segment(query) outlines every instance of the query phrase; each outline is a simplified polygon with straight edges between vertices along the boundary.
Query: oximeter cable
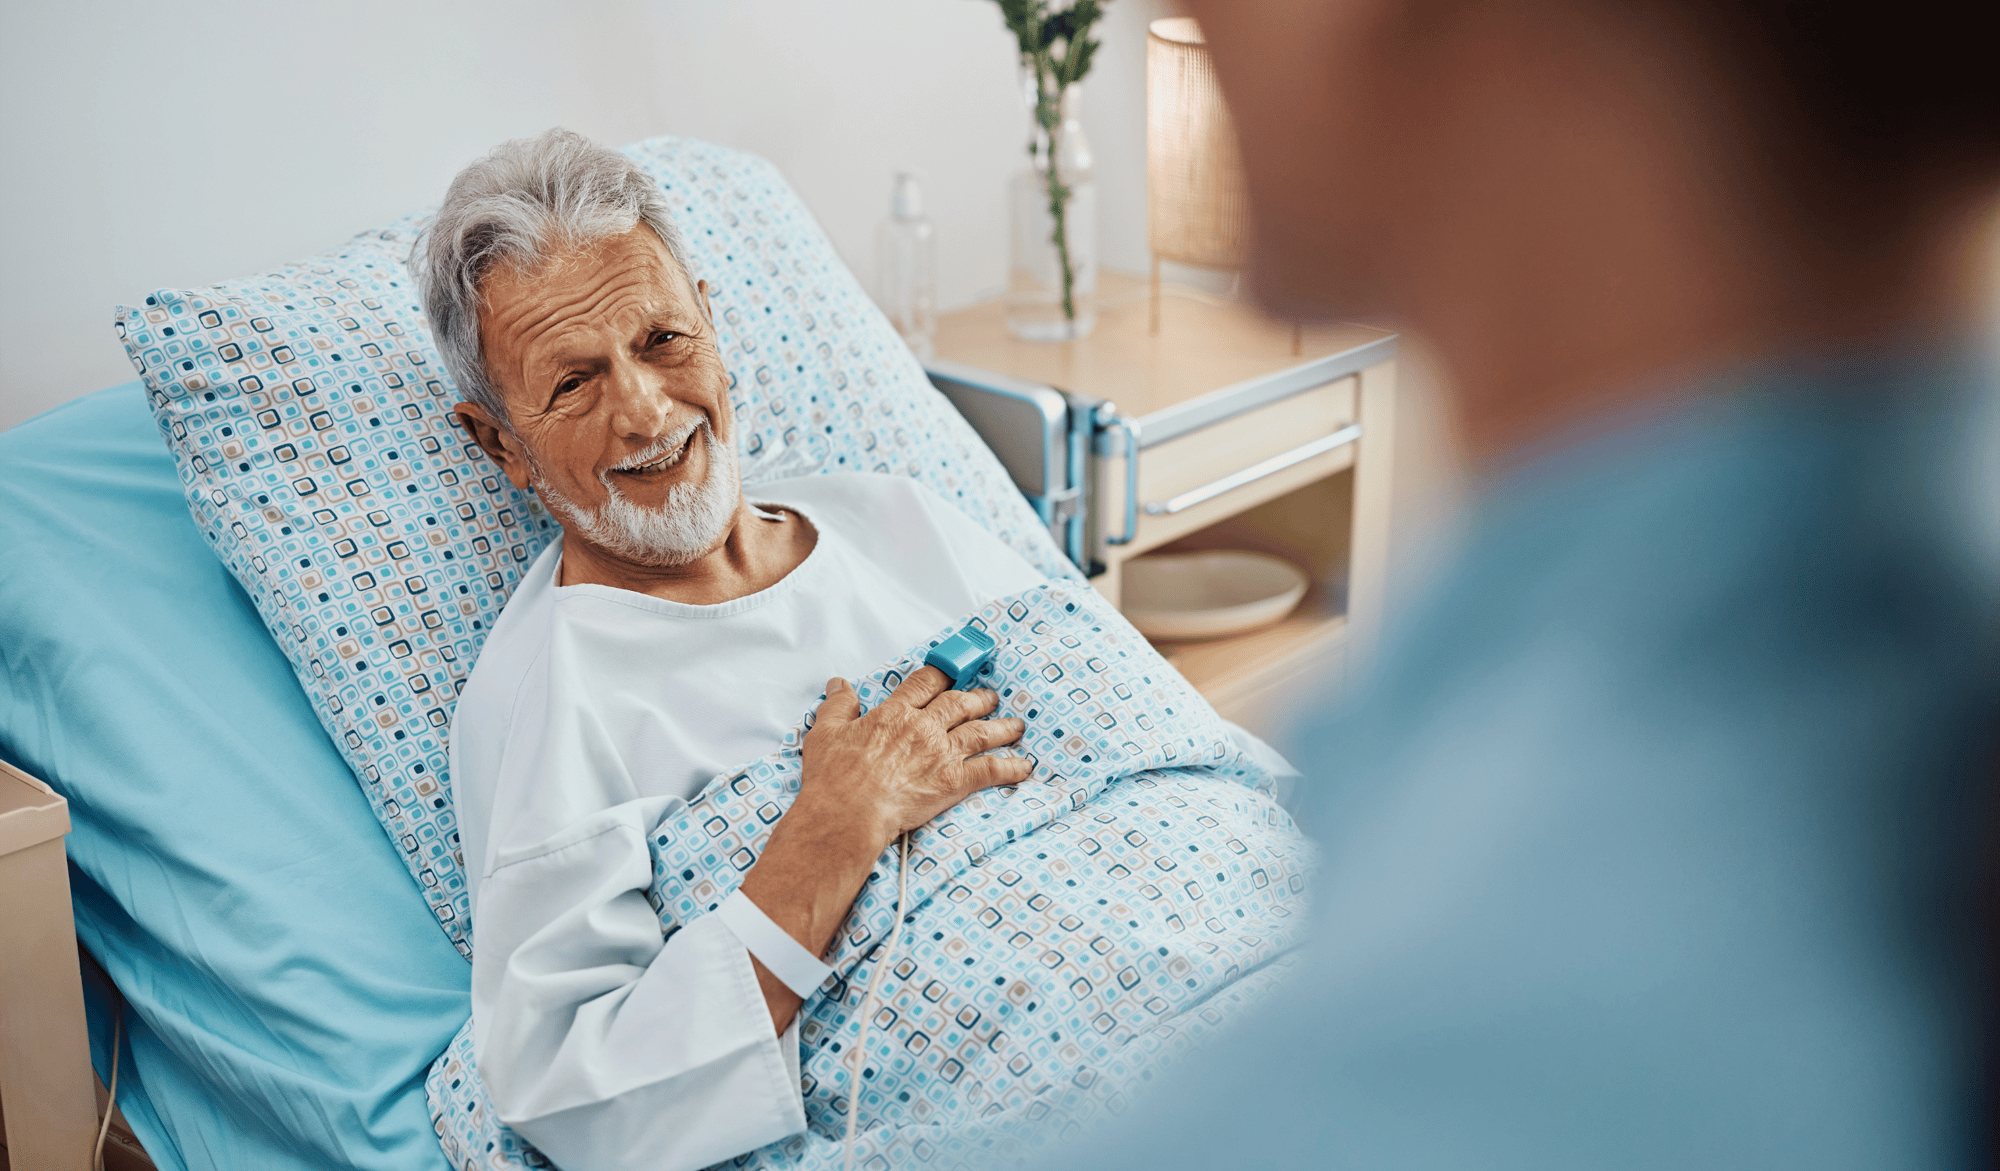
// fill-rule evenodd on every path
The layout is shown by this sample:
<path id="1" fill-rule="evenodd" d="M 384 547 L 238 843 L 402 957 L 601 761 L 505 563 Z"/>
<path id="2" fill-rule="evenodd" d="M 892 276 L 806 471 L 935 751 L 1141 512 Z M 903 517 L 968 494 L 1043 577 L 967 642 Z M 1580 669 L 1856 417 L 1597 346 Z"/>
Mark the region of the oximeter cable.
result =
<path id="1" fill-rule="evenodd" d="M 864 998 L 858 1034 L 852 1051 L 853 1071 L 848 1104 L 843 1154 L 843 1171 L 853 1171 L 854 1142 L 860 1094 L 866 1063 L 866 1049 L 868 1036 L 882 974 L 893 964 L 906 913 L 907 882 L 910 833 L 906 830 L 898 839 L 898 891 L 895 918 L 891 931 L 884 945 L 884 954 L 871 974 Z"/>
<path id="2" fill-rule="evenodd" d="M 907 883 L 910 831 L 903 831 L 898 840 L 898 890 L 895 920 L 884 946 L 885 953 L 869 979 L 862 1007 L 862 1016 L 853 1050 L 853 1074 L 849 1096 L 843 1151 L 843 1171 L 852 1171 L 859 1098 L 866 1067 L 866 1046 L 882 975 L 892 965 L 907 911 Z M 997 641 L 975 619 L 931 649 L 924 662 L 944 672 L 955 690 L 969 690 L 993 658 Z"/>

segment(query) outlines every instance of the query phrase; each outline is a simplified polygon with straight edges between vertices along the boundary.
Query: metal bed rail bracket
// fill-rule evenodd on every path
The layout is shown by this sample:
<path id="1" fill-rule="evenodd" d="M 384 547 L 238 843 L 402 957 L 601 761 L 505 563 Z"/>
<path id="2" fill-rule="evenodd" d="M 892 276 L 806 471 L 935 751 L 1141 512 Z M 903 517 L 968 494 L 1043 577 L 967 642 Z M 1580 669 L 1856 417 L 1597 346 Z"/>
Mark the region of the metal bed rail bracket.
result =
<path id="1" fill-rule="evenodd" d="M 1016 379 L 959 363 L 936 359 L 926 363 L 926 374 L 993 451 L 1068 559 L 1082 567 L 1088 560 L 1085 450 L 1077 439 L 1078 424 L 1090 418 L 1068 395 L 1050 386 Z"/>
<path id="2" fill-rule="evenodd" d="M 1096 404 L 1091 416 L 1094 449 L 1102 458 L 1121 458 L 1123 462 L 1123 521 L 1121 533 L 1105 533 L 1104 542 L 1111 545 L 1129 545 L 1138 535 L 1139 501 L 1138 497 L 1139 453 L 1142 446 L 1142 427 L 1137 419 L 1119 412 L 1113 403 L 1100 401 Z"/>

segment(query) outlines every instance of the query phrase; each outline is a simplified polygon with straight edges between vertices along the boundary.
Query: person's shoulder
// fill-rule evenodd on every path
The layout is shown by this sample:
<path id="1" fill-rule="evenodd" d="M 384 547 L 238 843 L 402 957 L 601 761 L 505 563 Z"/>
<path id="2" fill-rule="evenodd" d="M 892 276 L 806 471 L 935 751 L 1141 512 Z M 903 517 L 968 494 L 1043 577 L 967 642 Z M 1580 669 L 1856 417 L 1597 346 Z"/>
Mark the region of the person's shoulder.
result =
<path id="1" fill-rule="evenodd" d="M 871 541 L 905 541 L 912 532 L 928 532 L 955 541 L 984 538 L 993 539 L 973 517 L 913 476 L 870 472 L 836 472 L 767 483 L 744 493 L 751 499 L 795 506 L 821 522 L 865 544 Z"/>
<path id="2" fill-rule="evenodd" d="M 912 575 L 936 567 L 941 554 L 981 600 L 1040 584 L 1045 578 L 1021 554 L 967 513 L 924 483 L 910 476 L 865 472 L 839 472 L 772 482 L 745 491 L 750 499 L 796 506 L 816 522 L 841 535 L 866 557 Z"/>
<path id="3" fill-rule="evenodd" d="M 744 489 L 744 496 L 752 501 L 793 507 L 811 518 L 816 525 L 829 528 L 864 545 L 895 530 L 907 531 L 911 524 L 934 530 L 939 526 L 928 501 L 936 498 L 918 482 L 907 476 L 869 472 L 833 472 L 768 482 Z"/>
<path id="4" fill-rule="evenodd" d="M 744 488 L 744 495 L 752 500 L 783 504 L 797 503 L 807 507 L 865 508 L 906 501 L 919 501 L 936 495 L 913 477 L 887 473 L 854 471 L 821 473 L 772 481 Z"/>

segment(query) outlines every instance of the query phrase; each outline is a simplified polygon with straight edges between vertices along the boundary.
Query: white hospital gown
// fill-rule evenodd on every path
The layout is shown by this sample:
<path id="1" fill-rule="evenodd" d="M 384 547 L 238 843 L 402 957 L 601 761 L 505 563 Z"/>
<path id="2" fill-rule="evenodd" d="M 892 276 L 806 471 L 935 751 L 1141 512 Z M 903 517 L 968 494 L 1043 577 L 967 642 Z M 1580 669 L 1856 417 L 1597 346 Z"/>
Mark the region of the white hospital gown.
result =
<path id="1" fill-rule="evenodd" d="M 454 795 L 473 893 L 473 1031 L 479 1067 L 501 1119 L 567 1170 L 699 1168 L 804 1130 L 796 1024 L 775 1035 L 747 950 L 717 915 L 701 917 L 665 941 L 645 894 L 652 876 L 646 832 L 719 773 L 773 750 L 835 675 L 853 678 L 899 655 L 991 599 L 1030 588 L 1044 579 L 1025 559 L 913 479 L 852 472 L 762 484 L 753 498 L 799 512 L 818 529 L 818 543 L 805 561 L 770 589 L 714 606 L 690 606 L 599 585 L 556 586 L 560 541 L 534 563 L 491 634 L 459 704 L 450 742 Z"/>

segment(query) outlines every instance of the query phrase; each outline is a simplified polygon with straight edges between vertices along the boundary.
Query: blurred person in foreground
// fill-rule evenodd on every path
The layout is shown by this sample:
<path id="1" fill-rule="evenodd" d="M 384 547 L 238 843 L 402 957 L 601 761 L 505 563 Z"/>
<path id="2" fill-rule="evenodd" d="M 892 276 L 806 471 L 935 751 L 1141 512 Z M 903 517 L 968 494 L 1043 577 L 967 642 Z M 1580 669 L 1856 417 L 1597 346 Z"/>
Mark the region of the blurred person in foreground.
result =
<path id="1" fill-rule="evenodd" d="M 1251 1023 L 1192 1059 L 1125 1118 L 1072 1152 L 1078 1168 L 1974 1167 L 1993 1155 L 1988 917 L 2000 662 L 2000 430 L 1982 333 L 1982 243 L 2000 178 L 2000 75 L 1983 6 L 1637 0 L 1191 0 L 1234 111 L 1259 231 L 1250 284 L 1265 305 L 1286 316 L 1368 315 L 1418 331 L 1440 355 L 1479 489 L 1456 559 L 1405 611 L 1354 714 L 1310 722 L 1296 744 L 1324 854 L 1312 944 L 1300 977 Z"/>

